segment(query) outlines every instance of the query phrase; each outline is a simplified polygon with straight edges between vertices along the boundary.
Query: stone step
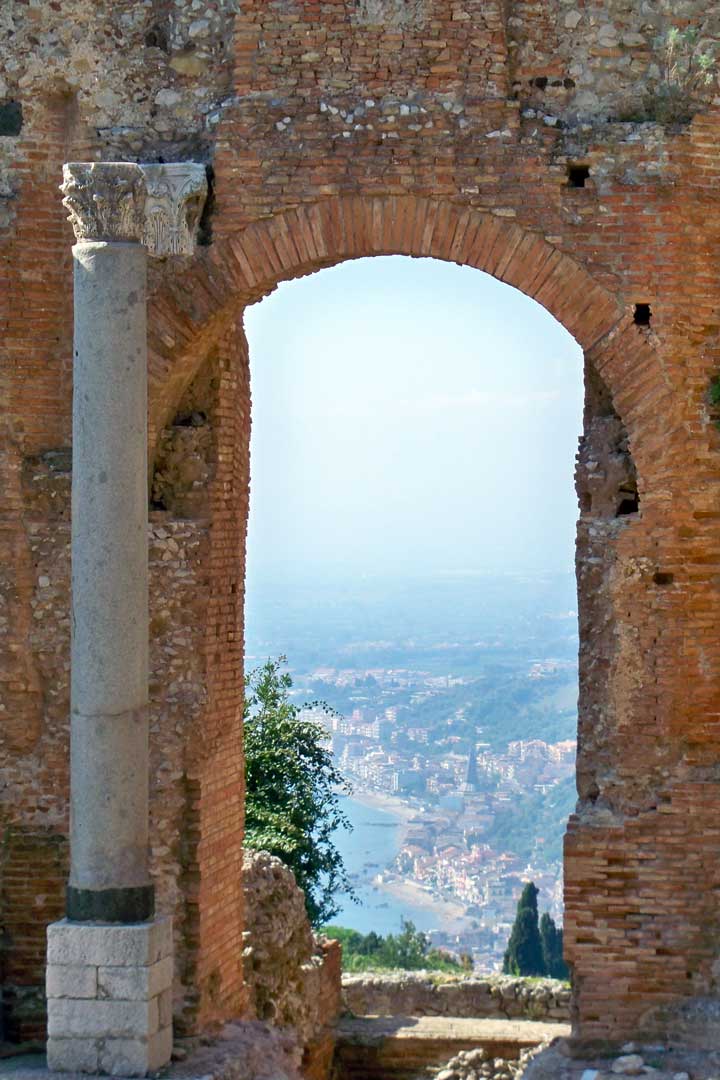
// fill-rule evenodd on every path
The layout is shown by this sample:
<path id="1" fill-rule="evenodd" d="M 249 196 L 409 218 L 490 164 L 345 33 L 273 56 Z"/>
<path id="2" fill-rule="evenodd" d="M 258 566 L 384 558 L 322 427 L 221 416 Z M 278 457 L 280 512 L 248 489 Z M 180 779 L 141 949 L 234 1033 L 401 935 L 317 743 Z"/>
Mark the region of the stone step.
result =
<path id="1" fill-rule="evenodd" d="M 570 1024 L 522 1020 L 439 1017 L 361 1017 L 343 1018 L 338 1025 L 335 1057 L 337 1073 L 342 1080 L 409 1080 L 423 1074 L 428 1067 L 440 1067 L 461 1051 L 477 1048 L 486 1049 L 491 1056 L 516 1060 L 524 1049 L 535 1046 L 544 1041 L 570 1035 Z"/>

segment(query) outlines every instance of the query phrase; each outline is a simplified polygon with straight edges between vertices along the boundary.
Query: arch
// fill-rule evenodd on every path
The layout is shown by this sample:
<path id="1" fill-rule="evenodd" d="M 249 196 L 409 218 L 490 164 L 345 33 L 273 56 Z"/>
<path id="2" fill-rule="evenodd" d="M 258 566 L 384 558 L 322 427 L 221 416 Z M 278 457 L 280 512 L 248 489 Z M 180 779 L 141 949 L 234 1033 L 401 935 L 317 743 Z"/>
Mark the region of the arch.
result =
<path id="1" fill-rule="evenodd" d="M 651 531 L 661 523 L 667 499 L 667 477 L 688 439 L 650 333 L 637 327 L 619 289 L 609 274 L 600 283 L 583 265 L 542 236 L 503 216 L 435 199 L 406 196 L 344 196 L 294 208 L 219 238 L 179 273 L 174 263 L 154 268 L 157 277 L 148 310 L 151 441 L 172 420 L 184 393 L 212 353 L 221 366 L 216 439 L 223 448 L 209 495 L 210 511 L 202 559 L 207 588 L 203 651 L 208 692 L 203 715 L 203 745 L 209 756 L 197 764 L 197 875 L 204 889 L 191 914 L 197 925 L 193 980 L 201 989 L 196 1009 L 202 1023 L 208 1016 L 229 1016 L 242 991 L 240 973 L 230 960 L 232 942 L 239 939 L 236 837 L 242 836 L 241 811 L 228 816 L 226 793 L 241 754 L 238 730 L 239 672 L 242 668 L 244 551 L 249 485 L 248 443 L 250 404 L 246 342 L 236 319 L 241 311 L 283 282 L 353 258 L 391 254 L 435 258 L 481 269 L 540 303 L 575 337 L 612 397 L 612 405 L 626 427 L 636 470 L 642 512 L 627 519 L 609 545 L 597 540 L 607 581 L 587 586 L 588 595 L 599 596 L 598 650 L 605 653 L 600 667 L 588 660 L 589 678 L 599 680 L 598 696 L 623 718 L 609 723 L 601 751 L 592 743 L 593 760 L 602 755 L 605 771 L 622 773 L 623 724 L 630 715 L 654 731 L 655 699 L 635 692 L 644 679 L 653 680 L 654 642 L 637 648 L 640 630 L 653 629 L 647 617 L 654 598 L 637 595 L 629 611 L 620 610 L 626 561 L 636 579 L 644 565 Z M 594 881 L 582 877 L 585 856 L 602 848 L 612 859 L 625 834 L 590 816 L 569 828 L 565 865 L 574 869 L 565 893 L 571 898 L 567 932 L 583 997 L 579 1009 L 587 1031 L 594 1030 L 593 993 L 607 993 L 587 974 L 597 962 L 597 952 L 585 949 L 577 928 L 590 910 Z M 624 938 L 618 946 L 619 963 L 625 963 Z M 631 785 L 623 773 L 618 786 Z"/>
<path id="2" fill-rule="evenodd" d="M 279 283 L 349 259 L 388 254 L 431 257 L 481 269 L 537 301 L 560 321 L 586 351 L 591 350 L 629 318 L 613 293 L 597 282 L 580 263 L 538 234 L 504 217 L 436 199 L 407 196 L 365 197 L 347 196 L 299 207 L 249 225 L 244 229 L 220 239 L 172 281 L 157 288 L 149 305 L 151 428 L 157 432 L 195 371 L 206 345 L 226 327 L 239 308 L 260 299 Z"/>
<path id="3" fill-rule="evenodd" d="M 496 212 L 489 212 L 434 198 L 410 196 L 362 196 L 348 195 L 300 206 L 257 221 L 219 238 L 174 276 L 161 269 L 148 306 L 149 347 L 150 439 L 151 454 L 159 432 L 169 421 L 181 397 L 212 346 L 232 327 L 241 309 L 272 291 L 280 283 L 350 259 L 378 255 L 431 257 L 477 268 L 512 286 L 542 305 L 573 335 L 607 385 L 630 436 L 642 496 L 647 472 L 656 473 L 660 459 L 688 445 L 678 407 L 654 348 L 652 332 L 643 332 L 633 322 L 630 303 L 625 301 L 620 285 L 606 273 L 602 284 L 582 264 L 541 235 Z M 642 442 L 633 436 L 642 430 Z"/>

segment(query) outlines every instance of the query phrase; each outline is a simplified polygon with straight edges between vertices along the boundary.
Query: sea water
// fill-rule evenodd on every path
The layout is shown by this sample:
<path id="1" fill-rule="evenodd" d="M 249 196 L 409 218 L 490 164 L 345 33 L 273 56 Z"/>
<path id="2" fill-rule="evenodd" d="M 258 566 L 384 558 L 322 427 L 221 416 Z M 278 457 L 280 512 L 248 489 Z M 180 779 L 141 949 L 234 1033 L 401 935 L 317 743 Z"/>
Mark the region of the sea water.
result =
<path id="1" fill-rule="evenodd" d="M 368 806 L 352 798 L 342 797 L 341 807 L 353 826 L 352 832 L 340 828 L 334 835 L 334 841 L 343 858 L 346 869 L 351 878 L 359 903 L 354 903 L 345 896 L 338 897 L 342 909 L 332 919 L 333 924 L 355 929 L 364 934 L 373 930 L 382 935 L 400 932 L 402 918 L 413 922 L 417 928 L 426 931 L 438 928 L 440 921 L 438 913 L 396 898 L 372 880 L 391 864 L 398 852 L 401 836 L 401 819 L 390 811 Z"/>

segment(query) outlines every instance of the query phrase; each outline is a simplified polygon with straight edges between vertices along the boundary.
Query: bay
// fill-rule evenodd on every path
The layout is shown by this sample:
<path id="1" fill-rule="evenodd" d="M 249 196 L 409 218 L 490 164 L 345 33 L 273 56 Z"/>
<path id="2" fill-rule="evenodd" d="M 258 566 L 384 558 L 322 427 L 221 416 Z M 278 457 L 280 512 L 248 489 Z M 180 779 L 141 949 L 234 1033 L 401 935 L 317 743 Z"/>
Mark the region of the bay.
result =
<path id="1" fill-rule="evenodd" d="M 417 928 L 426 931 L 437 929 L 441 923 L 439 913 L 426 905 L 418 906 L 394 896 L 380 884 L 373 884 L 373 878 L 384 871 L 397 855 L 402 838 L 402 818 L 390 811 L 367 805 L 352 797 L 342 797 L 340 801 L 342 809 L 353 826 L 352 832 L 340 828 L 334 835 L 334 841 L 343 858 L 346 869 L 352 879 L 359 903 L 354 903 L 346 897 L 338 897 L 342 908 L 332 920 L 333 924 L 355 929 L 364 934 L 374 931 L 383 935 L 400 932 L 402 918 L 413 922 Z"/>

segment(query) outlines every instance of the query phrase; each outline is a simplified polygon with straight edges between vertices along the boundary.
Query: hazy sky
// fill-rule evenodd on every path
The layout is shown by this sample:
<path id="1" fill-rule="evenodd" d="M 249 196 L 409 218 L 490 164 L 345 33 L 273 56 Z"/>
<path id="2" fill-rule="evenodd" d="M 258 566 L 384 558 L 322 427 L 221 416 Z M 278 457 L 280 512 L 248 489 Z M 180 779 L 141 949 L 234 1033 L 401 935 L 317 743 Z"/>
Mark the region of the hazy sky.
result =
<path id="1" fill-rule="evenodd" d="M 582 353 L 573 338 L 537 303 L 480 271 L 428 259 L 416 260 L 400 256 L 355 260 L 285 285 L 246 313 L 253 389 L 252 479 L 248 577 L 383 574 L 492 570 L 568 570 L 572 567 L 576 502 L 572 476 L 582 411 Z"/>

